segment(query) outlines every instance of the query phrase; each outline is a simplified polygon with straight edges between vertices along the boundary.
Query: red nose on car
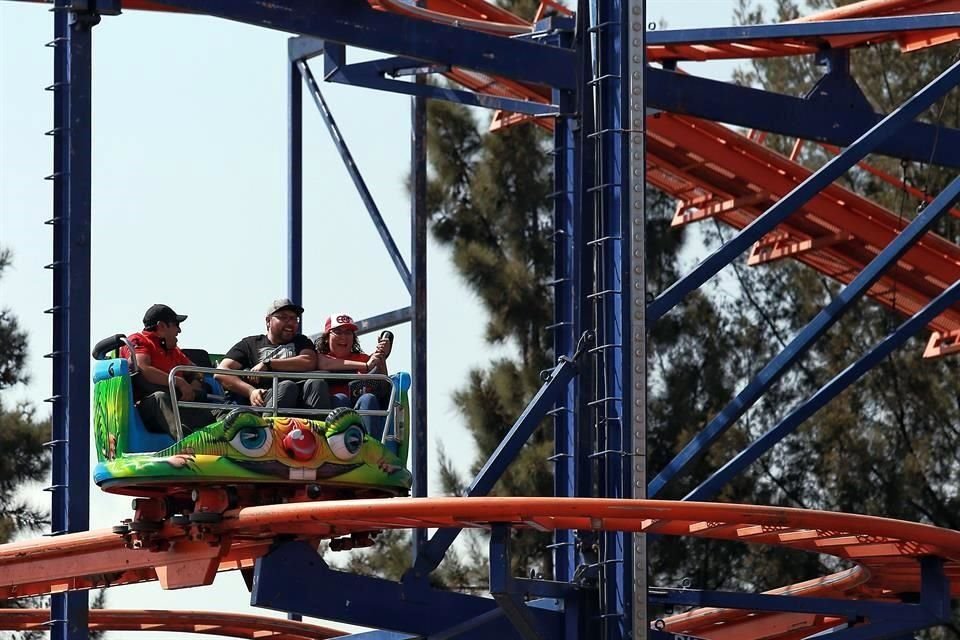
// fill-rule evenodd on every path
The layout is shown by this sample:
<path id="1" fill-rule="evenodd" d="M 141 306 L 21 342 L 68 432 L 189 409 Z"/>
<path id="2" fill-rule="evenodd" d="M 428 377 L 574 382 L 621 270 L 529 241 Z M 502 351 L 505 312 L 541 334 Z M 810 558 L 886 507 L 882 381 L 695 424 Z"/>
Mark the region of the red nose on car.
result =
<path id="1" fill-rule="evenodd" d="M 283 446 L 288 456 L 297 461 L 307 461 L 312 459 L 317 448 L 316 436 L 310 431 L 306 431 L 296 428 L 286 435 L 283 440 Z"/>

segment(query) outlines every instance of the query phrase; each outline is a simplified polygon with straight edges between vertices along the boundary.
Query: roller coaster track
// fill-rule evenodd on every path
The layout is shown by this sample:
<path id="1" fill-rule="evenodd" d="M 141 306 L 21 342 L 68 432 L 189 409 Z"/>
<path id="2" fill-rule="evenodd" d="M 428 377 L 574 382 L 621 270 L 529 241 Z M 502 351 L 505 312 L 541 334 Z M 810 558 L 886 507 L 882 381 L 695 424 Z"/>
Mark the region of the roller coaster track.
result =
<path id="1" fill-rule="evenodd" d="M 343 636 L 344 632 L 323 626 L 271 617 L 233 613 L 200 611 L 94 609 L 89 612 L 89 631 L 140 631 L 212 634 L 236 638 L 247 638 L 261 640 L 324 640 Z M 0 630 L 44 632 L 49 629 L 51 613 L 49 609 L 0 609 Z"/>
<path id="2" fill-rule="evenodd" d="M 674 227 L 713 218 L 739 230 L 745 227 L 812 174 L 805 166 L 764 146 L 761 138 L 742 135 L 729 127 L 690 116 L 659 112 L 647 118 L 647 181 L 678 200 Z M 749 264 L 760 265 L 790 257 L 841 283 L 847 284 L 907 225 L 902 216 L 834 183 L 752 247 Z M 683 60 L 692 61 L 809 54 L 825 46 L 836 48 L 858 47 L 886 40 L 896 40 L 904 53 L 958 39 L 960 33 L 956 29 L 786 40 L 760 40 L 647 46 L 649 61 Z M 903 315 L 911 316 L 960 278 L 960 246 L 930 232 L 870 289 L 866 296 Z M 802 18 L 797 22 L 879 17 L 960 11 L 960 0 L 868 0 Z M 456 68 L 444 73 L 451 80 L 473 90 L 506 97 L 549 103 L 550 93 L 540 88 Z M 924 356 L 935 357 L 960 352 L 960 303 L 940 314 L 927 326 L 932 332 Z M 931 199 L 863 161 L 858 166 L 915 198 Z M 499 113 L 494 121 L 495 129 L 527 120 L 529 116 Z M 537 117 L 535 123 L 552 130 L 553 119 Z M 476 9 L 461 13 L 475 19 Z M 388 8 L 400 0 L 386 0 Z"/>
<path id="3" fill-rule="evenodd" d="M 107 529 L 0 546 L 0 599 L 34 596 L 67 590 L 109 586 L 158 579 L 166 589 L 210 584 L 218 571 L 250 567 L 253 560 L 268 553 L 276 537 L 314 541 L 389 529 L 424 528 L 488 528 L 497 523 L 520 529 L 616 530 L 734 541 L 829 555 L 852 563 L 852 569 L 771 592 L 781 596 L 814 595 L 854 599 L 891 599 L 920 591 L 920 558 L 941 557 L 953 596 L 960 592 L 960 532 L 920 524 L 869 516 L 764 506 L 669 501 L 555 498 L 406 498 L 320 502 L 250 507 L 228 512 L 222 522 L 197 528 L 165 524 L 148 545 L 138 549 L 128 548 L 124 538 Z M 759 613 L 722 609 L 700 609 L 664 620 L 668 631 L 706 638 L 796 638 L 838 624 L 830 616 L 787 613 Z M 758 625 L 765 629 L 764 635 L 755 635 Z"/>
<path id="4" fill-rule="evenodd" d="M 771 507 L 681 502 L 546 498 L 397 499 L 252 507 L 230 512 L 222 523 L 188 527 L 165 525 L 144 548 L 132 549 L 127 540 L 107 530 L 0 546 L 0 600 L 155 580 L 170 589 L 210 584 L 218 572 L 247 568 L 270 551 L 276 536 L 314 541 L 367 532 L 403 528 L 485 528 L 502 523 L 518 528 L 628 531 L 735 541 L 830 555 L 854 564 L 847 570 L 768 592 L 772 595 L 882 600 L 920 591 L 920 557 L 941 557 L 952 595 L 960 595 L 960 532 L 883 518 Z M 649 119 L 648 179 L 679 200 L 675 225 L 711 217 L 740 229 L 810 174 L 801 165 L 728 128 L 684 115 L 663 114 Z M 755 247 L 750 261 L 755 265 L 790 256 L 843 283 L 903 227 L 899 217 L 835 184 Z M 926 31 L 803 39 L 692 43 L 648 47 L 650 61 L 699 60 L 811 54 L 825 44 L 838 49 L 896 39 L 902 50 L 909 51 L 958 39 L 957 30 Z M 797 640 L 842 622 L 830 615 L 701 608 L 663 620 L 665 631 L 712 639 Z M 891 280 L 881 280 L 869 293 L 874 300 L 909 315 L 960 276 L 960 247 L 931 235 L 902 258 Z M 236 614 L 91 611 L 91 625 L 117 629 L 189 630 L 241 637 L 331 637 L 291 623 Z M 373 5 L 420 18 L 505 34 L 529 31 L 529 24 L 480 0 L 428 0 L 424 9 L 384 0 Z M 826 20 L 960 11 L 960 0 L 869 0 L 801 19 Z M 454 67 L 445 74 L 457 84 L 486 93 L 549 103 L 550 96 L 544 89 Z M 929 355 L 960 351 L 960 309 L 952 308 L 933 321 Z M 50 617 L 43 610 L 0 612 L 0 629 L 40 626 Z M 124 8 L 167 10 L 161 2 L 126 0 Z M 821 221 L 846 219 L 834 229 Z M 536 121 L 550 127 L 549 118 Z"/>

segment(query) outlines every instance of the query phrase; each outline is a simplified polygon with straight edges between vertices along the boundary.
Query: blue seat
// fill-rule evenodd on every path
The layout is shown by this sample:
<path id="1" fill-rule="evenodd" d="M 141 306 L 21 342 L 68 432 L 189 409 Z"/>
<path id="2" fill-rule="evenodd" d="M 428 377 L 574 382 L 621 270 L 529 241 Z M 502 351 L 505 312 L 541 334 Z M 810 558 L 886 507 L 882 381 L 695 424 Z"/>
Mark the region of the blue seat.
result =
<path id="1" fill-rule="evenodd" d="M 99 460 L 110 459 L 115 455 L 133 452 L 142 453 L 159 451 L 174 444 L 174 439 L 168 434 L 155 433 L 147 430 L 135 406 L 133 394 L 133 389 L 128 360 L 121 358 L 115 358 L 107 360 L 95 360 L 93 376 L 94 388 L 94 427 Z"/>

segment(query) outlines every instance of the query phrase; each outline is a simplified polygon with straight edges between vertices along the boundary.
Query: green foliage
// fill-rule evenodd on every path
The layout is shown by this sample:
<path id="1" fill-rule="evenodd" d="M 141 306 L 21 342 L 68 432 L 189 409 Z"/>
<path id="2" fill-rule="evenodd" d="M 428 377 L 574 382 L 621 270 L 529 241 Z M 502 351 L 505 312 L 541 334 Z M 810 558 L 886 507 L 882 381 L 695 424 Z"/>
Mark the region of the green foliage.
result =
<path id="1" fill-rule="evenodd" d="M 37 420 L 32 409 L 23 405 L 10 409 L 0 408 L 0 450 L 3 454 L 0 458 L 0 543 L 10 541 L 19 530 L 36 531 L 47 523 L 46 514 L 34 507 L 17 492 L 27 482 L 43 480 L 49 466 L 49 459 L 43 446 L 49 433 L 49 422 Z"/>
<path id="2" fill-rule="evenodd" d="M 543 329 L 549 322 L 552 311 L 551 291 L 545 282 L 552 269 L 551 216 L 551 168 L 545 132 L 532 125 L 523 125 L 493 134 L 480 134 L 470 112 L 462 106 L 439 102 L 430 104 L 428 112 L 428 152 L 434 176 L 428 185 L 428 204 L 434 237 L 439 243 L 450 247 L 457 270 L 488 310 L 487 338 L 494 343 L 514 341 L 524 362 L 541 369 L 548 363 L 549 337 Z"/>
<path id="3" fill-rule="evenodd" d="M 24 371 L 24 367 L 27 351 L 27 335 L 20 327 L 17 319 L 8 308 L 0 308 L 0 389 L 8 388 L 19 382 L 27 382 L 28 378 Z M 11 264 L 12 256 L 8 249 L 0 249 L 0 279 L 4 270 Z"/>
<path id="4" fill-rule="evenodd" d="M 551 177 L 548 134 L 530 123 L 495 133 L 481 133 L 470 111 L 460 106 L 439 102 L 430 104 L 428 112 L 428 152 L 433 175 L 428 184 L 428 207 L 434 239 L 451 249 L 454 264 L 470 290 L 478 296 L 487 311 L 486 339 L 493 344 L 507 344 L 517 349 L 518 357 L 502 358 L 469 372 L 467 383 L 454 394 L 454 399 L 479 452 L 470 471 L 478 471 L 542 383 L 538 374 L 552 362 L 552 337 L 546 329 L 552 318 L 552 290 L 548 284 L 553 268 Z M 493 495 L 552 495 L 552 472 L 546 459 L 552 452 L 552 433 L 546 420 L 493 490 Z M 551 572 L 547 534 L 520 536 L 513 545 L 517 570 Z M 446 458 L 440 460 L 444 492 L 459 493 L 466 484 Z"/>
<path id="5" fill-rule="evenodd" d="M 467 383 L 453 397 L 478 450 L 470 472 L 479 471 L 541 384 L 538 373 L 552 362 L 550 334 L 543 329 L 552 322 L 552 240 L 551 181 L 546 134 L 530 124 L 491 134 L 481 134 L 467 109 L 446 104 L 433 104 L 430 111 L 430 157 L 434 178 L 429 184 L 433 237 L 451 248 L 458 271 L 489 312 L 488 339 L 495 344 L 510 339 L 518 348 L 519 358 L 501 358 L 470 372 Z M 729 334 L 732 326 L 707 295 L 695 294 L 659 324 L 651 336 L 650 450 L 653 464 L 666 464 L 675 450 L 721 408 L 731 393 L 729 369 L 736 344 Z M 683 230 L 671 227 L 673 201 L 652 188 L 648 194 L 648 281 L 651 292 L 663 290 L 678 277 L 677 257 L 684 243 Z M 552 430 L 547 422 L 539 428 L 494 489 L 494 495 L 553 495 L 552 468 L 547 459 L 553 452 Z M 514 541 L 515 571 L 550 574 L 549 535 L 525 533 Z M 440 467 L 444 490 L 456 494 L 467 484 L 444 458 Z M 688 552 L 682 548 L 663 562 L 665 569 L 682 563 Z"/>
<path id="6" fill-rule="evenodd" d="M 17 493 L 24 483 L 43 479 L 49 467 L 49 458 L 43 445 L 49 433 L 49 422 L 37 419 L 32 408 L 23 404 L 10 408 L 5 408 L 0 397 L 0 450 L 3 454 L 0 458 L 0 543 L 8 541 L 20 530 L 35 530 L 46 524 L 46 515 L 32 506 Z M 27 351 L 27 335 L 19 326 L 16 316 L 8 308 L 0 309 L 0 392 L 28 379 L 24 367 Z M 13 258 L 9 250 L 0 250 L 0 279 Z"/>
<path id="7" fill-rule="evenodd" d="M 49 456 L 43 445 L 50 433 L 49 420 L 38 420 L 33 408 L 23 403 L 7 409 L 3 404 L 2 392 L 28 380 L 24 367 L 27 355 L 27 334 L 20 327 L 16 317 L 9 309 L 3 307 L 0 311 L 0 453 L 0 544 L 8 542 L 19 533 L 36 531 L 48 524 L 47 515 L 23 498 L 24 484 L 43 480 L 49 468 Z M 29 607 L 41 606 L 36 599 L 0 601 L 0 606 Z M 0 278 L 13 259 L 9 250 L 0 249 Z M 30 632 L 11 635 L 25 640 L 44 635 Z"/>

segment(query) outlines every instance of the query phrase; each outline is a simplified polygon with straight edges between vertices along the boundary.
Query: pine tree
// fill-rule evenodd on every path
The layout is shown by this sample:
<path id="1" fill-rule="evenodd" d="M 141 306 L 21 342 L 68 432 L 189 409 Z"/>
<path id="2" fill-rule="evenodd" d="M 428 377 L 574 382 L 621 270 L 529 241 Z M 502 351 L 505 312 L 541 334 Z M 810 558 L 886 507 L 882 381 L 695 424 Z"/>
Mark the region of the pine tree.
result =
<path id="1" fill-rule="evenodd" d="M 42 480 L 49 469 L 49 458 L 43 445 L 49 434 L 49 421 L 37 419 L 34 410 L 24 403 L 9 408 L 4 406 L 0 396 L 0 455 L 0 543 L 8 542 L 19 532 L 36 531 L 47 523 L 47 515 L 17 494 L 24 483 Z M 27 381 L 28 377 L 24 369 L 27 353 L 27 335 L 10 309 L 4 308 L 0 310 L 0 392 Z M 13 259 L 9 250 L 0 249 L 0 278 Z"/>
<path id="2" fill-rule="evenodd" d="M 454 397 L 478 451 L 471 471 L 478 471 L 541 384 L 538 374 L 554 360 L 545 327 L 552 322 L 552 292 L 547 283 L 552 277 L 552 221 L 548 193 L 552 190 L 547 136 L 531 124 L 493 133 L 480 133 L 468 109 L 443 103 L 430 105 L 430 158 L 434 177 L 429 186 L 434 238 L 451 248 L 457 270 L 483 302 L 490 315 L 487 337 L 494 344 L 511 338 L 520 357 L 496 359 L 485 368 L 471 371 L 466 384 Z M 729 335 L 733 327 L 707 294 L 697 292 L 653 328 L 650 350 L 650 457 L 655 469 L 663 466 L 690 436 L 722 407 L 732 392 L 725 371 L 732 359 L 735 340 Z M 678 277 L 678 255 L 684 243 L 684 229 L 671 228 L 673 201 L 652 188 L 648 192 L 648 285 L 653 293 L 664 289 Z M 552 469 L 546 458 L 553 453 L 552 428 L 544 423 L 494 489 L 498 495 L 552 495 Z M 515 543 L 516 571 L 550 574 L 549 536 L 524 533 Z M 466 484 L 448 464 L 442 464 L 443 490 L 458 495 Z M 676 567 L 688 549 L 666 550 L 662 562 L 663 568 Z"/>
<path id="3" fill-rule="evenodd" d="M 47 450 L 43 446 L 50 433 L 50 421 L 37 419 L 33 407 L 23 403 L 8 408 L 4 406 L 2 392 L 27 381 L 28 376 L 24 368 L 27 355 L 27 334 L 20 326 L 17 318 L 9 308 L 0 308 L 0 453 L 0 544 L 8 542 L 20 533 L 34 533 L 48 524 L 47 514 L 22 497 L 23 486 L 27 483 L 41 481 L 46 477 L 50 462 Z M 0 600 L 0 607 L 33 607 L 44 606 L 45 598 L 7 601 Z M 12 256 L 9 250 L 0 248 L 0 280 L 5 269 L 11 265 Z M 11 635 L 26 640 L 44 637 L 40 632 L 25 632 Z"/>

